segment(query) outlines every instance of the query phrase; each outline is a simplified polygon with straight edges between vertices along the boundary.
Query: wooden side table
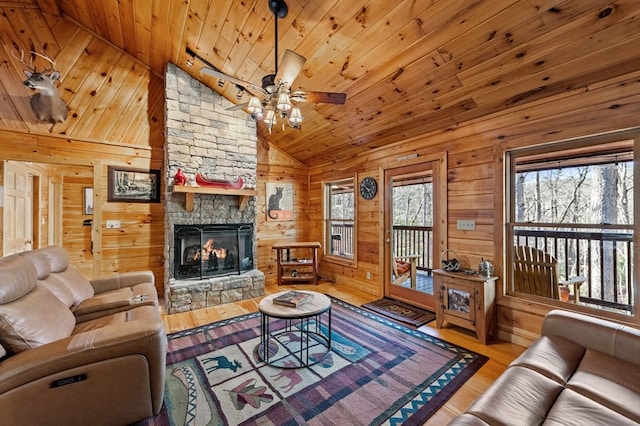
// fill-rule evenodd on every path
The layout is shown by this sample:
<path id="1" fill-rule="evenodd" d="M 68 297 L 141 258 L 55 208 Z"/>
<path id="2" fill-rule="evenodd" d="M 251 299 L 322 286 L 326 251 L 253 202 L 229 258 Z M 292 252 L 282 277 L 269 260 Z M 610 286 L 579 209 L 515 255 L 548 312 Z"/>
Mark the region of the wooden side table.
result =
<path id="1" fill-rule="evenodd" d="M 481 342 L 486 345 L 490 333 L 496 334 L 495 294 L 497 277 L 481 277 L 477 275 L 468 275 L 462 272 L 447 272 L 443 270 L 434 270 L 434 286 L 436 297 L 436 327 L 441 329 L 445 321 L 452 324 L 474 331 Z"/>
<path id="2" fill-rule="evenodd" d="M 293 242 L 289 243 L 272 244 L 272 249 L 277 251 L 277 284 L 280 285 L 289 283 L 310 282 L 317 286 L 318 282 L 318 251 L 321 247 L 320 242 Z M 297 251 L 299 256 L 300 251 L 306 251 L 310 257 L 298 258 L 291 258 L 291 252 L 292 249 Z"/>

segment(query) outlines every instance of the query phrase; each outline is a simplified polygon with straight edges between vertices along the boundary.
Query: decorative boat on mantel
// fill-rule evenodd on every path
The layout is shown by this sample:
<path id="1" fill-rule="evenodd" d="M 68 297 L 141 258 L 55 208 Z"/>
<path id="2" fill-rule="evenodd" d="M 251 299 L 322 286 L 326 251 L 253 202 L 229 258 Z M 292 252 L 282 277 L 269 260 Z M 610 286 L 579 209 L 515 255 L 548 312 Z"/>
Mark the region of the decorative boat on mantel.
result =
<path id="1" fill-rule="evenodd" d="M 237 177 L 233 180 L 229 180 L 209 178 L 198 172 L 195 177 L 196 182 L 199 186 L 206 187 L 213 187 L 235 189 L 241 189 L 243 185 L 243 177 Z"/>

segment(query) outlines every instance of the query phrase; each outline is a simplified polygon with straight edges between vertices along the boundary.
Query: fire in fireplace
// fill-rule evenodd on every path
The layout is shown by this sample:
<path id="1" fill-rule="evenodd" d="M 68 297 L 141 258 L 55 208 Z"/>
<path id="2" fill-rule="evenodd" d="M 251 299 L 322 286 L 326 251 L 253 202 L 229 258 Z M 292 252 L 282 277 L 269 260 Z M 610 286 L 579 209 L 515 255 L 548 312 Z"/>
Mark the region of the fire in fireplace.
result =
<path id="1" fill-rule="evenodd" d="M 174 275 L 175 279 L 200 278 L 229 275 L 237 275 L 253 269 L 253 226 L 249 224 L 232 224 L 216 225 L 204 224 L 202 225 L 175 225 L 174 230 L 175 241 L 174 268 Z"/>

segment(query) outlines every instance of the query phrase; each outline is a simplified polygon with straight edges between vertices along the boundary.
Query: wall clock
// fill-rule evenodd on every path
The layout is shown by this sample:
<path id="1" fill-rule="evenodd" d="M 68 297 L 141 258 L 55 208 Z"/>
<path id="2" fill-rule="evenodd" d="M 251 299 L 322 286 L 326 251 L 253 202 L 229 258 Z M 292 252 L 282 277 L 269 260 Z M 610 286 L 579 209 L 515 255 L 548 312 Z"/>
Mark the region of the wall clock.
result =
<path id="1" fill-rule="evenodd" d="M 377 192 L 377 183 L 375 179 L 371 177 L 366 177 L 361 181 L 360 188 L 360 193 L 362 197 L 366 200 L 370 200 L 374 198 Z"/>

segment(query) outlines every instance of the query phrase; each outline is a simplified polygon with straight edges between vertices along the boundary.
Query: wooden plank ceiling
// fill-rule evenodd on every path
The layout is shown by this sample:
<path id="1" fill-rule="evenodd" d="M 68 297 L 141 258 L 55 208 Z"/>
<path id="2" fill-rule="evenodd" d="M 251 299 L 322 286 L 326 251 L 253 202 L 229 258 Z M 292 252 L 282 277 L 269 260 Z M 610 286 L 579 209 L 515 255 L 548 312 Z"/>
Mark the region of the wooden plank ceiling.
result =
<path id="1" fill-rule="evenodd" d="M 447 131 L 462 122 L 549 97 L 588 89 L 592 84 L 639 69 L 640 59 L 640 3 L 636 0 L 397 0 L 288 0 L 289 16 L 278 21 L 280 54 L 286 47 L 308 58 L 293 87 L 317 91 L 344 92 L 348 94 L 346 105 L 300 104 L 305 120 L 300 131 L 276 126 L 270 136 L 263 124 L 258 125 L 260 136 L 311 167 L 351 158 L 364 151 L 425 133 Z M 102 37 L 162 75 L 167 62 L 174 63 L 235 103 L 248 102 L 249 94 L 237 101 L 237 88 L 228 82 L 220 87 L 217 80 L 200 74 L 198 61 L 189 69 L 185 50 L 187 46 L 223 72 L 260 85 L 262 76 L 274 72 L 274 21 L 266 0 L 102 0 L 19 0 L 23 4 L 33 4 L 49 15 L 62 14 Z"/>

